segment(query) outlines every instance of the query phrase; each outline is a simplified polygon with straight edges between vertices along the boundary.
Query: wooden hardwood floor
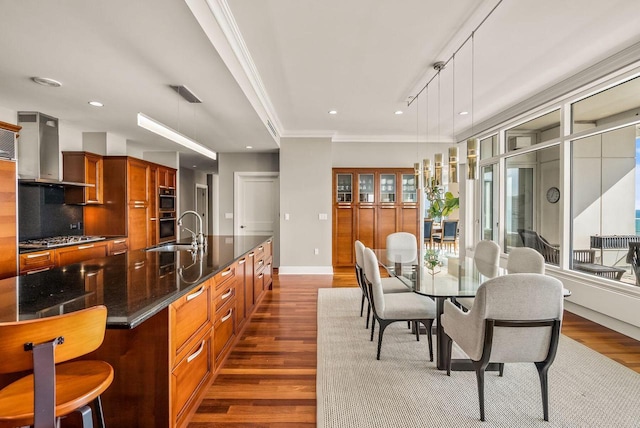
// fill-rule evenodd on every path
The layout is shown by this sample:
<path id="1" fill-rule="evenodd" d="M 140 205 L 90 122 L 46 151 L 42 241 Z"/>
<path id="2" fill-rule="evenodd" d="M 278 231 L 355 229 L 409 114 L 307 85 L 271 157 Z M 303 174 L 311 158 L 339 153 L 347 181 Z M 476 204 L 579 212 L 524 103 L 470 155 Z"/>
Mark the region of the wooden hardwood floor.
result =
<path id="1" fill-rule="evenodd" d="M 316 372 L 316 311 L 317 289 L 327 287 L 357 287 L 354 272 L 351 268 L 337 270 L 333 277 L 316 275 L 273 275 L 273 290 L 267 294 L 235 348 L 229 356 L 189 425 L 190 428 L 213 427 L 258 427 L 262 428 L 283 427 L 314 427 L 316 418 L 315 376 Z M 640 373 L 640 342 L 632 339 L 570 313 L 565 313 L 562 333 Z"/>

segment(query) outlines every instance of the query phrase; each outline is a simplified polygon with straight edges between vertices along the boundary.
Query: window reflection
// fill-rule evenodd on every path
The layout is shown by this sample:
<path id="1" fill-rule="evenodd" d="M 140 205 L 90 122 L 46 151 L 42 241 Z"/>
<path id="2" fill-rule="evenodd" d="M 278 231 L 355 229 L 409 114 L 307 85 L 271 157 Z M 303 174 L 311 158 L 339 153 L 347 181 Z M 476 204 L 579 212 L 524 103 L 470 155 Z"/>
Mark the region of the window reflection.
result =
<path id="1" fill-rule="evenodd" d="M 593 251 L 582 259 L 574 254 L 572 269 L 611 279 L 635 284 L 636 280 L 626 257 L 629 250 L 629 243 L 640 240 L 637 224 L 638 211 L 640 207 L 638 168 L 638 126 L 633 125 L 572 141 L 573 186 L 572 197 L 573 227 L 572 243 L 574 250 L 588 249 Z"/>
<path id="2" fill-rule="evenodd" d="M 540 143 L 553 140 L 560 137 L 560 110 L 556 110 L 507 130 L 506 134 L 507 152 L 518 150 Z"/>
<path id="3" fill-rule="evenodd" d="M 505 246 L 507 253 L 512 247 L 524 246 L 531 247 L 537 250 L 544 256 L 547 263 L 559 265 L 560 243 L 560 216 L 559 203 L 561 196 L 559 190 L 560 154 L 559 145 L 520 155 L 509 157 L 506 162 L 505 205 Z"/>

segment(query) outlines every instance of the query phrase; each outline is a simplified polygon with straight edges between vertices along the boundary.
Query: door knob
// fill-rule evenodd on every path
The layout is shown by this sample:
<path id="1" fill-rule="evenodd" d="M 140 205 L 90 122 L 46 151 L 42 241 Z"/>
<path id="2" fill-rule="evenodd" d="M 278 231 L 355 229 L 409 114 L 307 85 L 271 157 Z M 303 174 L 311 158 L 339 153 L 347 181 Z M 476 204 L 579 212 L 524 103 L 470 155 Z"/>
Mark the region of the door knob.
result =
<path id="1" fill-rule="evenodd" d="M 241 225 L 240 228 L 245 228 L 245 226 L 243 225 Z"/>

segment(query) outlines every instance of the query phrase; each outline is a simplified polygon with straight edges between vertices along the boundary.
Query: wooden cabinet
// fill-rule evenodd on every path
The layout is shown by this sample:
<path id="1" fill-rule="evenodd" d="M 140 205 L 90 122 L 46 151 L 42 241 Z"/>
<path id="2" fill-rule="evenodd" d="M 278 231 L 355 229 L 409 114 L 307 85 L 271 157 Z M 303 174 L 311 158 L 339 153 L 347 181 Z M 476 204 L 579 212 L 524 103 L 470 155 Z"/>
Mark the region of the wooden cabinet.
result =
<path id="1" fill-rule="evenodd" d="M 164 167 L 158 167 L 158 186 L 161 188 L 168 188 L 175 189 L 176 185 L 176 170 L 172 168 Z"/>
<path id="2" fill-rule="evenodd" d="M 70 152 L 66 151 L 62 152 L 63 158 L 63 181 L 83 183 L 90 185 L 86 187 L 77 187 L 65 186 L 65 203 L 70 204 L 99 204 L 103 203 L 103 156 L 87 152 Z"/>
<path id="3" fill-rule="evenodd" d="M 169 365 L 172 369 L 171 373 L 170 394 L 172 398 L 170 402 L 170 415 L 176 426 L 181 426 L 185 423 L 186 419 L 198 404 L 198 398 L 203 389 L 207 387 L 214 371 L 213 359 L 212 322 L 212 297 L 213 280 L 208 280 L 169 306 L 169 324 L 170 338 Z"/>
<path id="4" fill-rule="evenodd" d="M 66 247 L 55 248 L 55 262 L 56 266 L 62 266 L 100 257 L 106 257 L 107 253 L 107 243 L 103 241 L 99 241 L 95 242 L 91 242 L 79 245 L 74 245 Z"/>
<path id="5" fill-rule="evenodd" d="M 85 233 L 91 235 L 114 236 L 128 236 L 128 248 L 132 250 L 145 248 L 155 245 L 159 242 L 158 197 L 158 188 L 160 177 L 167 177 L 166 171 L 172 171 L 175 178 L 175 170 L 142 160 L 124 156 L 108 156 L 103 158 L 104 166 L 104 204 L 100 206 L 85 206 L 84 210 L 85 222 Z M 161 178 L 166 182 L 167 178 Z"/>
<path id="6" fill-rule="evenodd" d="M 110 256 L 118 255 L 126 253 L 128 249 L 128 245 L 127 238 L 121 238 L 117 239 L 107 240 L 107 255 Z"/>
<path id="7" fill-rule="evenodd" d="M 16 244 L 17 240 L 16 191 L 16 162 L 9 160 L 0 160 L 0 263 L 0 279 L 15 276 L 17 265 L 17 249 Z"/>
<path id="8" fill-rule="evenodd" d="M 247 316 L 247 303 L 246 288 L 245 284 L 246 280 L 246 264 L 247 258 L 244 256 L 235 262 L 235 278 L 236 310 L 236 329 L 240 330 Z M 250 303 L 248 307 L 252 307 Z"/>
<path id="9" fill-rule="evenodd" d="M 418 235 L 419 231 L 419 205 L 420 192 L 416 190 L 413 168 L 334 168 L 333 185 L 333 266 L 351 266 L 355 263 L 354 244 L 355 240 L 361 240 L 365 246 L 372 248 L 385 248 L 387 235 L 395 232 L 403 231 Z"/>
<path id="10" fill-rule="evenodd" d="M 48 270 L 55 266 L 55 250 L 51 249 L 50 250 L 36 251 L 23 254 L 20 255 L 20 274 L 36 273 Z"/>

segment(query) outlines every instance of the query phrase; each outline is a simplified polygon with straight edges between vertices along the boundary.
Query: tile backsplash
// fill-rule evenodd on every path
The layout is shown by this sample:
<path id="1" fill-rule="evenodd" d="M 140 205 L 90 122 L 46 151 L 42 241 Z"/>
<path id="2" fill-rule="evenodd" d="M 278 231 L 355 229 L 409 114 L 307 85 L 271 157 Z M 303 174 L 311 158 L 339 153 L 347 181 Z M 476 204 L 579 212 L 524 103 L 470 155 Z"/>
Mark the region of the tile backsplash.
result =
<path id="1" fill-rule="evenodd" d="M 83 210 L 81 205 L 64 205 L 64 188 L 59 186 L 24 184 L 18 184 L 18 207 L 19 241 L 69 235 L 83 235 Z M 70 225 L 74 225 L 73 230 Z"/>

